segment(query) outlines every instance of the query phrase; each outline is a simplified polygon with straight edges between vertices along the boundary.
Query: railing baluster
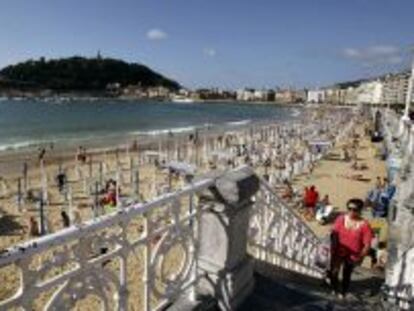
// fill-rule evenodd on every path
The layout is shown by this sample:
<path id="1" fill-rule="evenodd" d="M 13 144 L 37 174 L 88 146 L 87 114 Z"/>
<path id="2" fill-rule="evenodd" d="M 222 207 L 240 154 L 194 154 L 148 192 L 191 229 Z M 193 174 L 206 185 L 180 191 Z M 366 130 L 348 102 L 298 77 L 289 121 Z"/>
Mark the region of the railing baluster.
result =
<path id="1" fill-rule="evenodd" d="M 127 279 L 127 259 L 125 255 L 125 253 L 122 253 L 120 257 L 120 283 L 119 304 L 119 310 L 122 311 L 127 311 L 128 309 L 128 298 Z M 125 239 L 126 238 L 125 236 L 125 232 L 123 235 Z"/>
<path id="2" fill-rule="evenodd" d="M 150 290 L 152 280 L 151 279 L 151 273 L 150 269 L 151 265 L 150 263 L 151 259 L 151 242 L 149 236 L 152 229 L 151 226 L 151 211 L 149 211 L 144 214 L 144 235 L 146 239 L 144 247 L 144 278 L 143 276 L 144 284 L 144 311 L 151 311 L 151 288 Z"/>
<path id="3" fill-rule="evenodd" d="M 189 250 L 191 258 L 193 258 L 194 261 L 191 273 L 191 281 L 192 285 L 190 289 L 190 300 L 196 301 L 196 283 L 198 276 L 198 244 L 200 233 L 200 206 L 196 206 L 195 208 L 194 221 L 191 221 L 190 224 L 192 231 L 194 243 L 190 245 L 190 250 Z M 189 198 L 189 214 L 193 213 L 194 207 L 194 195 L 190 193 Z"/>

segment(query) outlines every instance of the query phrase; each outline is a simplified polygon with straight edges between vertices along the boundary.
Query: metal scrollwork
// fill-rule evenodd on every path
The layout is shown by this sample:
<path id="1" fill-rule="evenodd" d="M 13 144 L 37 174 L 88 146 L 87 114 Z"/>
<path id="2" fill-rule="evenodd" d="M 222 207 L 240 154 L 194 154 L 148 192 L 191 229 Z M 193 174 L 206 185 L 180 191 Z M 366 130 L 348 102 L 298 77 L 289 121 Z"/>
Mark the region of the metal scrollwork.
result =
<path id="1" fill-rule="evenodd" d="M 260 189 L 256 196 L 251 218 L 249 232 L 249 242 L 253 255 L 261 260 L 272 257 L 271 264 L 279 263 L 284 267 L 297 267 L 298 271 L 313 276 L 321 277 L 321 269 L 313 265 L 319 240 L 307 225 L 294 214 L 295 213 L 281 201 L 266 182 L 262 180 Z"/>

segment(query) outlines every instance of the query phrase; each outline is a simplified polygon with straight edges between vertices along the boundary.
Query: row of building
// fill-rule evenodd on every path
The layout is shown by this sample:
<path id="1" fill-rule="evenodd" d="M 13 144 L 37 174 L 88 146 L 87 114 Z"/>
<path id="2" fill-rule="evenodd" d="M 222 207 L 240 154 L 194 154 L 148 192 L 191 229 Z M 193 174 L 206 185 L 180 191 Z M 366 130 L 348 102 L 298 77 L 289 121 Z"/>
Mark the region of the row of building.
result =
<path id="1" fill-rule="evenodd" d="M 176 96 L 181 96 L 195 100 L 205 101 L 212 100 L 233 100 L 251 102 L 273 102 L 288 103 L 305 102 L 307 98 L 307 94 L 306 90 L 283 89 L 260 89 L 246 88 L 235 91 L 218 88 L 205 88 L 193 90 L 182 89 L 177 92 L 174 92 L 164 87 L 143 87 L 139 85 L 130 85 L 123 87 L 118 83 L 113 83 L 107 85 L 107 94 L 111 96 L 123 98 L 137 98 L 160 99 L 170 99 Z"/>
<path id="2" fill-rule="evenodd" d="M 312 103 L 320 103 L 343 104 L 349 105 L 356 104 L 391 105 L 404 104 L 406 99 L 409 88 L 409 81 L 411 78 L 411 71 L 404 71 L 404 72 L 392 74 L 388 74 L 374 79 L 354 81 L 354 82 L 339 83 L 332 86 L 314 90 L 307 90 L 307 102 Z"/>
<path id="3" fill-rule="evenodd" d="M 291 103 L 297 103 L 306 101 L 307 93 L 305 89 L 301 90 L 289 89 L 275 88 L 277 89 L 254 89 L 246 88 L 244 89 L 237 90 L 236 95 L 236 99 L 240 101 L 255 101 L 268 102 Z"/>
<path id="4" fill-rule="evenodd" d="M 236 91 L 217 88 L 207 88 L 194 90 L 182 89 L 178 92 L 174 92 L 164 87 L 143 87 L 139 85 L 131 85 L 123 87 L 118 83 L 109 84 L 106 91 L 116 97 L 131 98 L 170 99 L 177 95 L 194 100 L 233 100 L 249 102 L 286 103 L 286 104 L 299 103 L 317 103 L 340 104 L 350 105 L 357 104 L 391 105 L 398 104 L 404 104 L 406 99 L 411 77 L 411 71 L 405 71 L 400 73 L 388 74 L 377 78 L 340 83 L 318 89 L 300 89 L 286 88 L 264 89 L 244 88 Z"/>
<path id="5" fill-rule="evenodd" d="M 258 89 L 248 88 L 240 89 L 234 92 L 230 91 L 221 91 L 218 89 L 206 89 L 201 92 L 197 91 L 192 92 L 191 96 L 198 99 L 232 99 L 240 101 L 253 102 L 285 103 L 289 104 L 296 103 L 321 103 L 351 105 L 363 104 L 384 105 L 393 105 L 404 104 L 406 100 L 409 87 L 409 83 L 412 73 L 408 70 L 398 73 L 387 74 L 376 78 L 340 83 L 318 89 L 295 89 L 291 88 L 285 89 L 280 88 L 270 89 Z M 414 100 L 414 94 L 410 97 Z"/>

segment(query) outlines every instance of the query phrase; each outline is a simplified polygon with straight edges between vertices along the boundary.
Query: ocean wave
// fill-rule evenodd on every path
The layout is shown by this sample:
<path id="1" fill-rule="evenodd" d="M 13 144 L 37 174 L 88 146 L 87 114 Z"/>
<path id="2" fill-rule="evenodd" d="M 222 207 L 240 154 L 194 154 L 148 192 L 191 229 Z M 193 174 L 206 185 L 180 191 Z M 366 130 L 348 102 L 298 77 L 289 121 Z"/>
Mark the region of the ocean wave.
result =
<path id="1" fill-rule="evenodd" d="M 160 129 L 144 131 L 134 131 L 129 133 L 129 134 L 136 135 L 149 135 L 153 136 L 171 133 L 178 133 L 189 132 L 193 131 L 198 127 L 192 126 L 186 126 L 188 127 L 183 127 L 164 129 Z"/>
<path id="2" fill-rule="evenodd" d="M 25 141 L 21 142 L 18 142 L 1 145 L 0 146 L 0 151 L 7 151 L 16 150 L 24 148 L 32 147 L 40 145 L 47 142 L 37 141 Z"/>
<path id="3" fill-rule="evenodd" d="M 296 117 L 300 115 L 301 113 L 302 112 L 298 109 L 293 109 L 292 113 L 291 114 L 292 117 Z"/>
<path id="4" fill-rule="evenodd" d="M 251 123 L 251 120 L 249 119 L 245 119 L 247 120 L 235 121 L 228 122 L 225 124 L 233 126 L 244 125 Z"/>

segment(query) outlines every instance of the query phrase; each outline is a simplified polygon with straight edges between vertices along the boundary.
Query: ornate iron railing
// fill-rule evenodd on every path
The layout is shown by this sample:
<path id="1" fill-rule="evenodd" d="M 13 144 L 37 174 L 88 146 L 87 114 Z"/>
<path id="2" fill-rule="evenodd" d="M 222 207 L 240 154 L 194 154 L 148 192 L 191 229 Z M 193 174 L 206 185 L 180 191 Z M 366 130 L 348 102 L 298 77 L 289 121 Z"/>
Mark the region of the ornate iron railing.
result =
<path id="1" fill-rule="evenodd" d="M 159 310 L 180 293 L 185 290 L 191 290 L 197 279 L 196 270 L 198 221 L 202 208 L 197 204 L 195 193 L 210 186 L 215 181 L 207 179 L 188 186 L 179 191 L 165 195 L 145 204 L 138 204 L 61 231 L 17 246 L 10 249 L 0 255 L 0 272 L 3 283 L 0 300 L 0 310 L 22 309 L 27 310 L 68 310 L 76 306 L 83 310 Z"/>
<path id="2" fill-rule="evenodd" d="M 199 220 L 204 210 L 197 200 L 197 193 L 210 187 L 215 183 L 215 179 L 209 178 L 191 184 L 176 192 L 163 195 L 148 203 L 134 205 L 95 219 L 11 248 L 0 255 L 0 276 L 4 281 L 0 295 L 0 310 L 22 309 L 27 310 L 67 310 L 77 307 L 82 310 L 160 310 L 184 292 L 194 294 L 196 285 L 200 277 L 197 271 L 197 263 L 199 232 Z M 254 205 L 251 216 L 249 246 L 254 257 L 296 272 L 313 276 L 320 276 L 320 271 L 313 265 L 315 253 L 319 240 L 300 218 L 281 201 L 265 181 L 261 180 L 260 189 L 254 198 Z"/>
<path id="3" fill-rule="evenodd" d="M 414 279 L 413 277 L 414 273 L 413 269 L 414 257 L 414 247 L 410 248 L 402 254 L 397 262 L 393 267 L 392 275 L 388 278 L 387 282 L 382 289 L 384 298 L 388 304 L 395 306 L 400 310 L 412 310 L 414 305 L 414 294 L 413 290 L 414 284 Z"/>
<path id="4" fill-rule="evenodd" d="M 388 304 L 390 309 L 405 310 L 412 310 L 414 306 L 413 292 L 414 280 L 414 253 L 412 231 L 414 208 L 414 166 L 413 162 L 414 152 L 414 129 L 411 121 L 401 119 L 393 112 L 387 111 L 384 118 L 386 135 L 388 147 L 393 162 L 388 164 L 388 171 L 394 170 L 393 164 L 397 163 L 396 167 L 395 181 L 398 185 L 396 194 L 391 205 L 393 207 L 390 216 L 389 228 L 390 236 L 388 249 L 389 253 L 386 271 L 386 283 L 383 288 L 383 295 Z"/>
<path id="5" fill-rule="evenodd" d="M 277 266 L 287 270 L 318 278 L 322 277 L 322 270 L 315 266 L 315 258 L 318 247 L 320 244 L 320 240 L 301 218 L 298 217 L 292 209 L 282 202 L 269 184 L 265 181 L 261 179 L 260 189 L 256 195 L 251 217 L 249 246 L 253 256 L 257 259 L 273 266 Z"/>

